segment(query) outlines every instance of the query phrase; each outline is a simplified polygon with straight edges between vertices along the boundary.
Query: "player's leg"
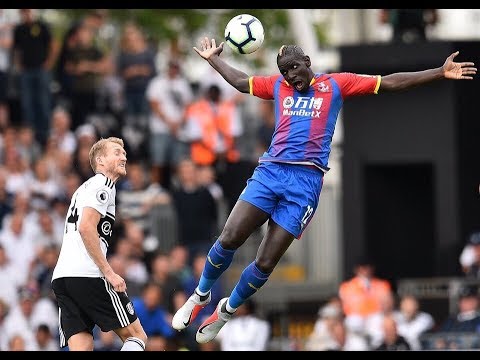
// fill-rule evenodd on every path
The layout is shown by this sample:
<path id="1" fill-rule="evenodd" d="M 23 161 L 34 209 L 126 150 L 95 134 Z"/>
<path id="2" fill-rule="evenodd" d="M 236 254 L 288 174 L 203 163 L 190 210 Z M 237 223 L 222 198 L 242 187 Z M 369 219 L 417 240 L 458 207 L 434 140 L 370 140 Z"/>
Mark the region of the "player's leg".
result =
<path id="1" fill-rule="evenodd" d="M 116 329 L 114 330 L 124 343 L 120 351 L 144 351 L 146 346 L 147 336 L 138 318 L 135 321 L 125 327 Z"/>
<path id="2" fill-rule="evenodd" d="M 234 310 L 267 282 L 269 276 L 295 238 L 299 238 L 311 219 L 317 207 L 324 174 L 318 170 L 302 166 L 286 164 L 277 164 L 275 171 L 282 180 L 281 185 L 281 193 L 275 207 L 272 211 L 267 230 L 258 250 L 256 258 L 243 272 L 239 281 L 233 290 L 226 306 L 229 311 Z"/>
<path id="3" fill-rule="evenodd" d="M 241 200 L 238 200 L 226 222 L 224 229 L 208 253 L 206 264 L 199 282 L 198 289 L 200 293 L 205 293 L 209 291 L 213 284 L 228 267 L 231 263 L 234 253 L 248 238 L 253 232 L 268 220 L 269 214 L 248 202 Z"/>
<path id="4" fill-rule="evenodd" d="M 68 346 L 70 351 L 92 351 L 94 347 L 93 330 L 95 324 L 91 320 L 81 309 L 81 305 L 85 297 L 77 297 L 76 293 L 72 294 L 69 290 L 69 284 L 72 280 L 69 278 L 59 278 L 52 281 L 52 289 L 54 293 L 59 311 L 58 319 L 59 323 L 59 339 L 61 348 Z"/>
<path id="5" fill-rule="evenodd" d="M 58 308 L 58 330 L 61 349 L 68 346 L 70 351 L 93 351 L 93 329 L 95 325 L 81 309 L 79 305 L 82 301 L 82 298 L 76 298 L 75 294 L 71 294 L 68 290 L 68 286 L 69 278 L 59 278 L 52 281 L 52 288 Z"/>
<path id="6" fill-rule="evenodd" d="M 197 289 L 200 294 L 203 294 L 211 289 L 213 284 L 231 263 L 235 251 L 248 239 L 251 234 L 268 220 L 277 205 L 279 197 L 278 193 L 283 186 L 282 182 L 275 171 L 275 165 L 269 164 L 260 164 L 255 170 L 251 178 L 247 181 L 247 185 L 239 197 L 239 199 L 232 210 L 219 237 L 209 252 L 207 257 L 207 261 Z"/>
<path id="7" fill-rule="evenodd" d="M 94 347 L 94 340 L 92 335 L 88 332 L 81 332 L 71 336 L 68 340 L 68 346 L 70 351 L 93 351 Z"/>
<path id="8" fill-rule="evenodd" d="M 294 239 L 293 235 L 270 219 L 267 231 L 258 250 L 256 259 L 244 269 L 230 296 L 221 300 L 218 305 L 214 313 L 202 323 L 196 334 L 196 340 L 200 343 L 205 343 L 213 340 L 223 326 L 232 316 L 236 309 L 261 288 L 267 281 L 270 275 L 277 264 Z"/>
<path id="9" fill-rule="evenodd" d="M 147 338 L 141 326 L 131 302 L 126 293 L 120 293 L 115 291 L 110 283 L 104 278 L 78 278 L 55 279 L 52 285 L 60 305 L 60 338 L 62 346 L 62 339 L 68 340 L 69 348 L 72 338 L 74 347 L 86 346 L 81 342 L 88 337 L 75 335 L 87 332 L 92 335 L 95 324 L 99 326 L 102 331 L 107 332 L 111 330 L 116 330 L 124 328 L 119 335 L 125 341 L 130 336 L 136 344 L 136 350 L 144 350 L 144 345 Z M 129 350 L 132 350 L 132 345 L 128 344 Z"/>
<path id="10" fill-rule="evenodd" d="M 120 351 L 144 351 L 147 338 L 147 336 L 137 316 L 133 305 L 126 292 L 115 292 L 111 284 L 106 279 L 102 279 L 104 291 L 103 294 L 107 294 L 97 306 L 98 310 L 94 309 L 90 309 L 97 324 L 103 332 L 114 330 L 124 343 Z"/>
<path id="11" fill-rule="evenodd" d="M 268 278 L 294 239 L 293 235 L 277 224 L 271 219 L 268 224 L 267 231 L 258 249 L 256 259 L 246 267 L 242 273 L 240 278 L 233 290 L 226 305 L 227 310 L 232 313 L 251 296 L 256 292 L 267 282 Z"/>
<path id="12" fill-rule="evenodd" d="M 302 166 L 286 164 L 272 164 L 267 170 L 273 171 L 280 180 L 276 183 L 274 177 L 270 181 L 269 186 L 276 189 L 276 193 L 279 199 L 271 213 L 271 218 L 268 225 L 267 232 L 259 248 L 255 261 L 246 267 L 229 298 L 221 300 L 216 310 L 200 327 L 196 335 L 197 341 L 201 343 L 211 341 L 231 316 L 238 306 L 260 289 L 267 281 L 271 273 L 294 239 L 299 238 L 311 219 L 317 207 L 324 174 L 315 169 Z"/>
<path id="13" fill-rule="evenodd" d="M 178 330 L 186 328 L 196 317 L 201 309 L 209 303 L 211 298 L 210 289 L 223 272 L 230 266 L 235 252 L 247 239 L 252 233 L 268 219 L 269 214 L 261 210 L 255 206 L 243 200 L 239 200 L 232 211 L 221 234 L 209 251 L 207 255 L 207 259 L 197 287 L 194 292 L 187 301 L 175 314 L 172 320 L 172 327 Z"/>

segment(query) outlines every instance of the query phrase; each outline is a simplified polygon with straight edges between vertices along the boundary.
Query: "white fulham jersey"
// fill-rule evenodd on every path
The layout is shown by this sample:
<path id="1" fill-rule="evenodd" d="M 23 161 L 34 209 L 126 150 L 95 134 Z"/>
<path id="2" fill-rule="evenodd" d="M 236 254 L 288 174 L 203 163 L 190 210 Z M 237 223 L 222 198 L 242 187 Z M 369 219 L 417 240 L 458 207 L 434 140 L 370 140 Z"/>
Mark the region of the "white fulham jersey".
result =
<path id="1" fill-rule="evenodd" d="M 53 273 L 52 280 L 63 277 L 102 277 L 104 276 L 98 267 L 94 262 L 88 253 L 78 230 L 79 225 L 82 218 L 84 208 L 89 207 L 95 209 L 101 214 L 101 218 L 97 227 L 101 249 L 105 257 L 111 236 L 115 217 L 115 199 L 116 191 L 114 182 L 102 174 L 96 174 L 82 184 L 74 193 L 66 216 L 64 233 L 62 245 L 59 257 Z"/>

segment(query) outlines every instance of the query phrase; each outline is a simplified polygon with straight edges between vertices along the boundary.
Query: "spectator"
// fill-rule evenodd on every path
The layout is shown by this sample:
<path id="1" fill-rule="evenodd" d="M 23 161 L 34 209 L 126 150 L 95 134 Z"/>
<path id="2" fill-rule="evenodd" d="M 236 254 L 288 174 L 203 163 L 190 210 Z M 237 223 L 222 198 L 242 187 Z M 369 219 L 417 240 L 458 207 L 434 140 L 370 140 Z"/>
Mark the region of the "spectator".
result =
<path id="1" fill-rule="evenodd" d="M 407 350 L 411 350 L 409 343 L 407 342 L 405 338 L 398 334 L 396 322 L 393 315 L 387 315 L 383 320 L 383 334 L 384 332 L 383 342 L 374 350 L 381 351 L 392 351 Z"/>
<path id="2" fill-rule="evenodd" d="M 185 121 L 185 111 L 193 99 L 193 93 L 190 85 L 186 77 L 182 74 L 180 64 L 178 61 L 171 59 L 168 63 L 167 71 L 165 75 L 158 75 L 150 81 L 147 90 L 147 96 L 150 106 L 150 118 L 149 122 L 150 138 L 150 156 L 152 177 L 152 181 L 160 184 L 165 188 L 170 189 L 170 173 L 173 167 L 177 165 L 180 160 L 188 156 L 188 146 L 180 139 L 180 131 Z"/>
<path id="3" fill-rule="evenodd" d="M 12 211 L 4 217 L 2 224 L 2 233 L 6 229 L 10 227 L 11 221 L 15 213 L 19 213 L 23 215 L 23 218 L 26 223 L 29 230 L 35 227 L 36 217 L 36 212 L 31 209 L 30 202 L 30 197 L 29 193 L 25 192 L 17 192 L 13 198 Z"/>
<path id="4" fill-rule="evenodd" d="M 50 136 L 54 137 L 58 145 L 58 149 L 62 152 L 69 154 L 73 154 L 77 146 L 77 140 L 74 133 L 71 130 L 71 118 L 70 114 L 65 108 L 58 107 L 53 110 L 52 117 L 52 122 L 50 132 Z"/>
<path id="5" fill-rule="evenodd" d="M 320 308 L 318 313 L 319 317 L 315 323 L 313 332 L 310 334 L 306 343 L 306 350 L 323 351 L 365 351 L 370 349 L 364 335 L 346 327 L 344 320 L 344 316 L 341 305 L 337 298 L 333 298 Z"/>
<path id="6" fill-rule="evenodd" d="M 267 351 L 271 332 L 271 326 L 267 321 L 260 318 L 256 313 L 256 306 L 253 300 L 249 299 L 238 308 L 233 319 L 226 324 L 220 331 L 217 338 L 220 343 L 221 351 Z"/>
<path id="7" fill-rule="evenodd" d="M 11 66 L 10 62 L 11 58 L 10 54 L 13 41 L 12 31 L 15 25 L 15 19 L 13 19 L 12 12 L 16 12 L 18 9 L 0 9 L 0 128 L 2 129 L 7 125 L 9 118 L 8 94 L 9 80 L 9 74 Z"/>
<path id="8" fill-rule="evenodd" d="M 475 232 L 470 235 L 468 242 L 463 249 L 459 259 L 463 272 L 467 277 L 471 278 L 476 279 L 480 278 L 480 232 Z"/>
<path id="9" fill-rule="evenodd" d="M 115 245 L 115 257 L 120 257 L 125 265 L 125 278 L 130 296 L 136 296 L 140 295 L 140 290 L 147 281 L 149 276 L 146 266 L 142 258 L 143 253 L 140 253 L 134 249 L 134 245 L 129 237 L 123 237 L 118 240 Z"/>
<path id="10" fill-rule="evenodd" d="M 33 174 L 26 159 L 21 157 L 21 155 L 17 147 L 12 146 L 8 146 L 5 150 L 4 156 L 4 168 L 6 171 L 6 189 L 8 193 L 14 194 L 21 193 L 25 193 L 25 190 L 29 188 L 33 178 Z"/>
<path id="11" fill-rule="evenodd" d="M 457 313 L 447 318 L 439 327 L 438 331 L 443 332 L 472 332 L 476 333 L 480 332 L 480 317 L 478 291 L 477 288 L 473 286 L 466 286 L 459 290 L 458 309 Z"/>
<path id="12" fill-rule="evenodd" d="M 133 263 L 133 267 L 131 267 L 132 263 L 122 254 L 118 254 L 114 254 L 109 256 L 108 261 L 114 271 L 122 277 L 125 281 L 127 287 L 128 295 L 134 297 L 139 296 L 146 281 L 138 281 L 138 276 L 134 276 L 138 274 L 135 268 L 135 263 Z M 123 240 L 117 244 L 121 243 L 125 240 Z M 128 242 L 125 243 L 128 244 Z"/>
<path id="13" fill-rule="evenodd" d="M 6 216 L 12 212 L 13 208 L 13 199 L 12 194 L 9 194 L 6 190 L 6 175 L 4 171 L 2 171 L 4 170 L 0 171 L 0 230 L 1 232 L 3 221 L 3 220 Z"/>
<path id="14" fill-rule="evenodd" d="M 177 244 L 171 249 L 169 253 L 170 265 L 171 272 L 180 279 L 181 283 L 185 281 L 192 276 L 192 270 L 189 265 L 190 260 L 189 257 L 189 252 L 187 247 L 182 245 Z"/>
<path id="15" fill-rule="evenodd" d="M 4 307 L 13 307 L 17 302 L 17 293 L 16 289 L 22 284 L 24 279 L 18 277 L 18 274 L 12 262 L 9 258 L 1 242 L 0 243 L 0 284 L 2 284 L 0 288 L 0 301 L 4 306 L 0 306 L 1 310 Z M 0 319 L 1 319 L 2 314 L 5 315 L 0 309 Z"/>
<path id="16" fill-rule="evenodd" d="M 207 165 L 197 167 L 197 177 L 200 185 L 207 188 L 210 192 L 215 201 L 217 209 L 217 231 L 220 232 L 222 228 L 226 221 L 228 213 L 227 205 L 223 190 L 221 186 L 217 181 L 217 175 L 214 167 Z"/>
<path id="17" fill-rule="evenodd" d="M 381 23 L 388 24 L 391 26 L 393 32 L 392 37 L 392 41 L 395 43 L 409 43 L 423 41 L 427 40 L 426 30 L 428 26 L 435 25 L 438 21 L 438 16 L 437 9 L 381 9 L 380 18 Z"/>
<path id="18" fill-rule="evenodd" d="M 32 276 L 38 284 L 40 295 L 46 298 L 54 299 L 51 286 L 52 277 L 54 268 L 57 262 L 60 248 L 54 244 L 52 244 L 44 247 L 40 253 L 37 257 L 38 261 L 35 267 L 32 272 Z"/>
<path id="19" fill-rule="evenodd" d="M 21 287 L 18 293 L 18 302 L 10 311 L 5 319 L 3 331 L 0 341 L 4 344 L 0 348 L 7 348 L 14 337 L 20 333 L 25 343 L 25 350 L 37 350 L 38 348 L 37 343 L 35 338 L 35 334 L 38 324 L 34 324 L 34 314 L 38 299 L 38 294 L 32 288 L 26 287 Z"/>
<path id="20" fill-rule="evenodd" d="M 115 333 L 113 330 L 106 332 L 102 331 L 98 326 L 95 326 L 94 331 L 94 351 L 119 351 L 123 344 L 121 340 Z"/>
<path id="21" fill-rule="evenodd" d="M 0 296 L 0 334 L 5 334 L 4 325 L 4 321 L 9 311 L 9 306 Z M 4 342 L 0 339 L 0 351 L 5 351 L 8 349 L 1 346 L 4 346 Z"/>
<path id="22" fill-rule="evenodd" d="M 152 207 L 170 204 L 171 199 L 167 191 L 163 189 L 161 185 L 150 181 L 149 175 L 142 163 L 130 163 L 128 169 L 127 176 L 118 192 L 118 208 L 121 219 L 128 219 L 134 221 L 147 234 L 149 234 L 152 218 L 151 213 Z"/>
<path id="23" fill-rule="evenodd" d="M 81 25 L 78 30 L 76 46 L 68 53 L 68 57 L 65 62 L 65 69 L 68 75 L 72 76 L 72 107 L 71 111 L 72 117 L 72 130 L 76 130 L 81 125 L 87 121 L 87 117 L 97 111 L 97 89 L 100 84 L 102 76 L 107 72 L 109 66 L 109 62 L 108 58 L 99 48 L 94 45 L 94 34 L 92 29 L 86 25 Z"/>
<path id="24" fill-rule="evenodd" d="M 132 300 L 133 305 L 149 339 L 151 338 L 158 337 L 163 338 L 166 347 L 167 340 L 175 335 L 175 331 L 170 325 L 170 318 L 168 312 L 162 305 L 162 297 L 163 295 L 161 286 L 152 282 L 148 282 L 144 288 L 141 297 L 137 297 Z"/>
<path id="25" fill-rule="evenodd" d="M 48 159 L 44 158 L 39 158 L 33 165 L 33 178 L 28 189 L 30 192 L 30 199 L 32 208 L 36 210 L 47 208 L 51 201 L 61 193 L 60 187 L 53 175 L 49 169 Z"/>
<path id="26" fill-rule="evenodd" d="M 17 134 L 17 141 L 16 146 L 22 159 L 25 159 L 26 165 L 30 166 L 34 163 L 41 157 L 43 149 L 39 143 L 36 139 L 35 135 L 35 131 L 30 125 L 26 124 L 22 124 L 18 129 Z"/>
<path id="27" fill-rule="evenodd" d="M 55 61 L 54 43 L 52 37 L 50 25 L 37 18 L 37 12 L 32 9 L 20 9 L 21 23 L 17 24 L 14 29 L 14 39 L 13 43 L 14 59 L 14 63 L 19 70 L 20 76 L 20 96 L 23 121 L 32 126 L 35 130 L 36 138 L 43 147 L 47 140 L 52 103 L 50 87 L 51 77 L 50 71 Z"/>
<path id="28" fill-rule="evenodd" d="M 49 327 L 45 324 L 40 324 L 37 328 L 35 335 L 36 340 L 38 349 L 38 351 L 59 351 L 59 347 L 54 339 L 51 331 Z"/>
<path id="29" fill-rule="evenodd" d="M 8 223 L 8 227 L 3 228 L 0 232 L 0 242 L 5 249 L 7 258 L 9 258 L 16 274 L 19 283 L 24 284 L 27 280 L 33 264 L 36 260 L 33 240 L 28 231 L 28 227 L 24 225 L 28 221 L 23 212 L 17 210 L 11 215 L 11 219 Z"/>
<path id="30" fill-rule="evenodd" d="M 360 258 L 354 267 L 354 276 L 350 279 L 341 283 L 339 289 L 339 293 L 343 306 L 343 310 L 346 316 L 345 320 L 348 327 L 351 322 L 356 323 L 363 321 L 369 316 L 381 310 L 381 299 L 389 296 L 392 290 L 389 282 L 375 276 L 373 262 L 367 258 Z"/>
<path id="31" fill-rule="evenodd" d="M 420 336 L 424 333 L 432 329 L 435 324 L 432 315 L 419 309 L 419 303 L 417 298 L 412 295 L 404 295 L 400 301 L 400 310 L 396 319 L 397 323 L 398 333 L 406 339 L 412 350 L 421 350 Z"/>
<path id="32" fill-rule="evenodd" d="M 256 149 L 256 158 L 262 156 L 265 151 L 267 151 L 271 143 L 275 127 L 274 104 L 272 101 L 262 100 L 259 104 L 259 115 L 261 121 L 257 130 Z"/>
<path id="33" fill-rule="evenodd" d="M 81 25 L 86 26 L 91 29 L 94 35 L 94 45 L 101 49 L 104 50 L 111 48 L 112 44 L 112 36 L 109 31 L 104 31 L 108 22 L 109 14 L 109 9 L 93 9 L 88 12 L 81 20 Z"/>
<path id="34" fill-rule="evenodd" d="M 55 76 L 60 86 L 57 101 L 57 103 L 66 108 L 71 109 L 72 88 L 73 74 L 69 73 L 66 68 L 67 60 L 71 58 L 71 53 L 78 44 L 78 31 L 82 23 L 76 20 L 67 30 L 63 36 L 63 38 L 58 57 L 55 68 Z"/>
<path id="35" fill-rule="evenodd" d="M 203 97 L 192 103 L 187 112 L 187 121 L 185 131 L 185 139 L 190 142 L 190 157 L 197 166 L 215 166 L 218 179 L 228 204 L 229 209 L 232 209 L 245 184 L 248 177 L 242 177 L 243 163 L 240 159 L 240 153 L 238 148 L 237 139 L 243 132 L 243 125 L 238 106 L 234 101 L 223 98 L 219 85 L 212 85 L 206 89 Z"/>
<path id="36" fill-rule="evenodd" d="M 366 335 L 367 334 L 371 348 L 377 348 L 385 340 L 384 325 L 384 319 L 390 315 L 396 322 L 399 318 L 399 314 L 395 308 L 395 299 L 394 294 L 391 292 L 383 295 L 379 298 L 380 303 L 380 307 L 379 311 L 369 315 L 365 318 L 364 325 Z"/>
<path id="37" fill-rule="evenodd" d="M 161 286 L 162 290 L 162 307 L 167 310 L 171 317 L 186 300 L 186 296 L 182 288 L 182 284 L 177 276 L 170 271 L 170 262 L 167 254 L 162 252 L 158 252 L 151 261 L 151 274 L 150 281 L 151 281 Z"/>
<path id="38" fill-rule="evenodd" d="M 10 352 L 19 351 L 23 351 L 21 352 L 30 351 L 35 351 L 39 350 L 33 347 L 27 347 L 26 340 L 24 336 L 24 335 L 18 333 L 13 335 L 9 338 L 7 351 L 12 351 Z"/>
<path id="39" fill-rule="evenodd" d="M 131 156 L 137 157 L 149 152 L 146 143 L 148 140 L 148 115 L 150 110 L 146 95 L 146 91 L 149 83 L 156 74 L 155 61 L 155 53 L 149 46 L 142 31 L 134 24 L 130 23 L 124 27 L 121 43 L 121 48 L 117 60 L 117 71 L 124 84 L 125 111 L 126 119 L 122 129 L 129 145 Z"/>
<path id="40" fill-rule="evenodd" d="M 179 243 L 188 247 L 191 256 L 193 256 L 198 252 L 203 253 L 207 253 L 211 245 L 211 239 L 215 236 L 217 229 L 217 222 L 218 212 L 217 205 L 209 190 L 205 187 L 200 185 L 196 166 L 190 159 L 185 159 L 180 162 L 177 168 L 178 187 L 174 188 L 172 192 L 173 203 L 175 207 L 177 214 L 179 229 Z"/>

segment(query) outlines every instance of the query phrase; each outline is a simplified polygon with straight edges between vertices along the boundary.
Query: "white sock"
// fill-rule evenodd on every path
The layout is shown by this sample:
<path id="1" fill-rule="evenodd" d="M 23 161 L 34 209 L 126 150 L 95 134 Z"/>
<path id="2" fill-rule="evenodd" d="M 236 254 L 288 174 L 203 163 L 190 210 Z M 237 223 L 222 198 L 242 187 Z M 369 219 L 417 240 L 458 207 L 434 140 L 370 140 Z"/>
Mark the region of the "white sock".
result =
<path id="1" fill-rule="evenodd" d="M 198 287 L 194 290 L 196 291 L 198 295 L 203 296 L 207 295 L 209 292 L 210 291 L 204 292 L 200 291 Z"/>
<path id="2" fill-rule="evenodd" d="M 145 351 L 145 344 L 141 339 L 134 337 L 130 337 L 125 340 L 125 341 L 120 351 Z"/>
<path id="3" fill-rule="evenodd" d="M 238 309 L 236 308 L 231 307 L 228 300 L 227 300 L 226 304 L 226 308 L 227 312 L 230 312 L 228 313 L 232 314 Z"/>

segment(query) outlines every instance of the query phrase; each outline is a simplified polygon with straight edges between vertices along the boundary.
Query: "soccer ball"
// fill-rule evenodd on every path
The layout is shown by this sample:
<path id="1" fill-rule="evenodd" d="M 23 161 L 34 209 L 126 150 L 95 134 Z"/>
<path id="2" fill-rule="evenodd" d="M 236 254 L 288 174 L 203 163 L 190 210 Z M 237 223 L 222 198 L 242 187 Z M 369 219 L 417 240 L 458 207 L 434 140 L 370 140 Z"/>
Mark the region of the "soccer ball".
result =
<path id="1" fill-rule="evenodd" d="M 241 54 L 249 54 L 259 49 L 264 40 L 264 29 L 262 23 L 254 16 L 247 14 L 242 14 L 234 17 L 229 21 L 225 28 L 225 41 L 234 52 Z"/>

